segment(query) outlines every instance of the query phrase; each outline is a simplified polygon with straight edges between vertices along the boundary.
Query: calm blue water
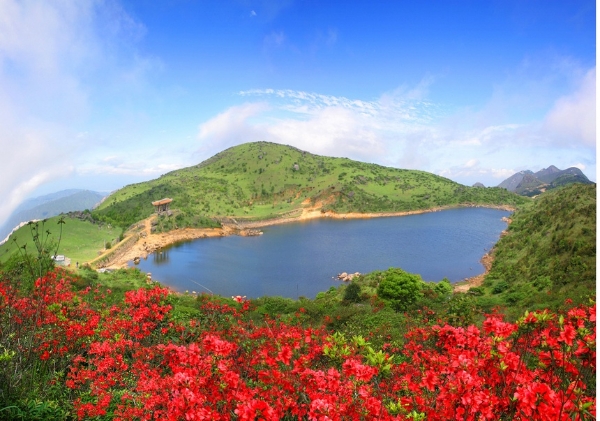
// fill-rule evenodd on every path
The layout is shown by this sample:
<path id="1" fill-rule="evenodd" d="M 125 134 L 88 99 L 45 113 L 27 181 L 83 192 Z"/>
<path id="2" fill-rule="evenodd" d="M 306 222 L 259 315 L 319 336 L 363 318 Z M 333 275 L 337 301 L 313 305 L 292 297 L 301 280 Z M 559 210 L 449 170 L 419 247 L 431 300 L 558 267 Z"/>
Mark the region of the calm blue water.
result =
<path id="1" fill-rule="evenodd" d="M 444 276 L 453 282 L 482 273 L 484 269 L 479 260 L 495 244 L 507 224 L 500 219 L 510 212 L 481 208 L 463 208 L 417 215 L 356 220 L 332 220 L 324 219 L 273 226 L 263 228 L 264 235 L 255 237 L 238 237 L 206 238 L 178 244 L 151 255 L 137 266 L 144 272 L 151 272 L 154 279 L 179 291 L 211 292 L 225 296 L 242 295 L 253 297 L 278 295 L 293 298 L 301 296 L 314 298 L 316 294 L 341 283 L 331 278 L 341 272 L 362 273 L 396 267 L 419 274 L 427 281 L 440 281 Z"/>

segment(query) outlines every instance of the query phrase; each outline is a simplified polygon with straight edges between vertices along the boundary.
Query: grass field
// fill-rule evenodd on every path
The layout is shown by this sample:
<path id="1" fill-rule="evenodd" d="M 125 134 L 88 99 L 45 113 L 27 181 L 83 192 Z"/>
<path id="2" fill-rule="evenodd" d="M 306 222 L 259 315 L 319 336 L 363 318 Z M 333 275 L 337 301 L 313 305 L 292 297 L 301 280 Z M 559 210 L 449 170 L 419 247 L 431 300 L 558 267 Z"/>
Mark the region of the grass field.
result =
<path id="1" fill-rule="evenodd" d="M 120 228 L 104 224 L 102 226 L 93 224 L 89 222 L 66 217 L 62 229 L 62 235 L 57 255 L 61 254 L 71 259 L 73 267 L 77 261 L 81 263 L 91 260 L 97 256 L 100 251 L 104 250 L 105 242 L 109 242 L 114 243 L 122 231 Z M 17 252 L 17 246 L 13 240 L 15 238 L 18 245 L 22 246 L 27 243 L 27 252 L 35 252 L 35 247 L 32 240 L 32 235 L 30 231 L 30 227 L 26 225 L 15 232 L 7 242 L 0 247 L 0 263 L 5 262 L 13 253 Z M 48 219 L 43 225 L 42 231 L 42 222 L 39 222 L 40 230 L 46 237 L 46 230 L 50 230 L 50 241 L 57 241 L 60 232 L 60 228 L 58 224 L 59 216 Z"/>

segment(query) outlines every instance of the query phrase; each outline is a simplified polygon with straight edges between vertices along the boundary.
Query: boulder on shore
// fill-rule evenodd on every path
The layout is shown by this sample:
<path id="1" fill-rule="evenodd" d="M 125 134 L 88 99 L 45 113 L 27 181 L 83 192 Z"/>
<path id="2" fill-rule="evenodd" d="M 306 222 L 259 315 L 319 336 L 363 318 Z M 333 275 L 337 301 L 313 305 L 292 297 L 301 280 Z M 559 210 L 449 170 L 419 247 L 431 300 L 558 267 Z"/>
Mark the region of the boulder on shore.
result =
<path id="1" fill-rule="evenodd" d="M 337 277 L 338 279 L 343 281 L 346 282 L 352 281 L 354 278 L 359 276 L 362 275 L 358 272 L 353 273 L 349 274 L 345 272 L 343 272 L 337 275 Z"/>

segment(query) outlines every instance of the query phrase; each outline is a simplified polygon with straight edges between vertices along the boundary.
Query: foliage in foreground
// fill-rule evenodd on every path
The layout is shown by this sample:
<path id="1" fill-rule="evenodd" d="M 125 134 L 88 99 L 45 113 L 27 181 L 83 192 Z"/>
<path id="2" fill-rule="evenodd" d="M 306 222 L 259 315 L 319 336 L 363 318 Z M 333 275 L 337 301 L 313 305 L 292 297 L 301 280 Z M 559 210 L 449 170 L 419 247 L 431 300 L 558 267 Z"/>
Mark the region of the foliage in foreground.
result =
<path id="1" fill-rule="evenodd" d="M 540 311 L 524 315 L 515 323 L 504 322 L 500 315 L 488 315 L 481 328 L 434 325 L 410 329 L 402 347 L 389 345 L 373 346 L 362 337 L 333 334 L 322 328 L 303 327 L 304 310 L 299 310 L 294 323 L 268 318 L 256 321 L 246 316 L 251 312 L 250 303 L 200 296 L 197 301 L 198 316 L 181 322 L 173 318 L 172 297 L 166 289 L 156 287 L 127 292 L 123 301 L 113 305 L 103 305 L 102 292 L 89 289 L 74 293 L 66 274 L 55 272 L 37 280 L 33 292 L 26 295 L 7 278 L 0 282 L 0 415 L 12 419 L 36 419 L 212 420 L 330 420 L 353 419 L 409 420 L 446 420 L 458 417 L 467 420 L 591 420 L 595 411 L 595 304 L 570 308 L 559 312 Z"/>

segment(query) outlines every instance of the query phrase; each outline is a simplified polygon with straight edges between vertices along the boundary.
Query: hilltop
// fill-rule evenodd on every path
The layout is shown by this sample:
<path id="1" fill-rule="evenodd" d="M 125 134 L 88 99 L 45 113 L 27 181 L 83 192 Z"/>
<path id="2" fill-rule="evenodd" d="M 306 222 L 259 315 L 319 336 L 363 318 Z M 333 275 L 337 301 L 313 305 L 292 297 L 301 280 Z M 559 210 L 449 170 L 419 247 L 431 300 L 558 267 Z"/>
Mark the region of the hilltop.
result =
<path id="1" fill-rule="evenodd" d="M 545 191 L 551 190 L 566 185 L 575 183 L 590 184 L 594 184 L 583 173 L 579 168 L 571 167 L 564 170 L 559 170 L 556 166 L 552 165 L 535 173 L 530 170 L 526 170 L 516 173 L 499 184 L 498 187 L 504 188 L 523 196 L 535 196 Z"/>
<path id="2" fill-rule="evenodd" d="M 288 146 L 265 142 L 252 142 L 230 148 L 197 165 L 168 173 L 155 180 L 127 186 L 111 194 L 93 213 L 95 218 L 126 228 L 138 221 L 148 217 L 154 212 L 151 202 L 164 198 L 172 198 L 173 219 L 161 221 L 157 229 L 164 230 L 185 227 L 213 226 L 209 221 L 246 221 L 298 217 L 308 208 L 325 213 L 363 213 L 408 212 L 443 207 L 476 205 L 513 207 L 527 203 L 526 199 L 500 188 L 475 188 L 462 185 L 446 178 L 422 171 L 392 168 L 340 158 L 320 156 Z"/>

